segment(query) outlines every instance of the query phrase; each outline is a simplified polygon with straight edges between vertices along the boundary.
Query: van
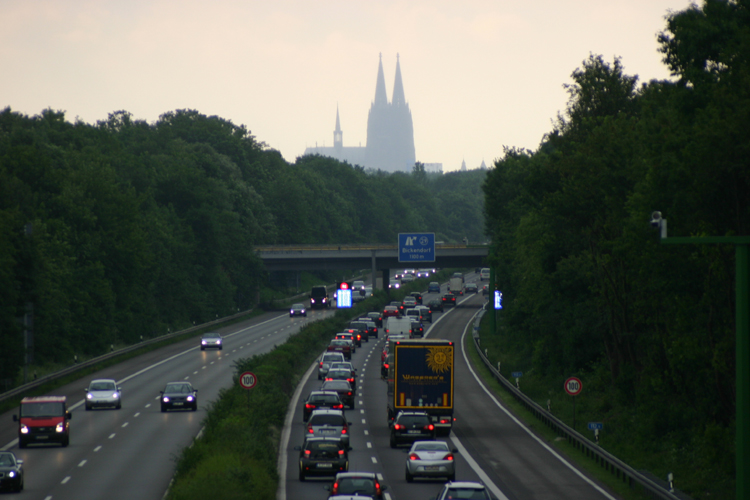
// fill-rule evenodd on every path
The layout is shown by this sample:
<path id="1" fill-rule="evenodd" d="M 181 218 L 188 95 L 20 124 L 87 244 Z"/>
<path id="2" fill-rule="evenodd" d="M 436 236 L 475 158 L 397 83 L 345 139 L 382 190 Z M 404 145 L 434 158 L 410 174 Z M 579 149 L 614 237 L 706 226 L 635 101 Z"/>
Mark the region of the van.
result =
<path id="1" fill-rule="evenodd" d="M 326 287 L 321 285 L 322 286 L 313 286 L 309 297 L 310 299 L 310 309 L 321 308 L 330 308 L 330 301 L 327 289 Z"/>
<path id="2" fill-rule="evenodd" d="M 484 281 L 487 280 L 487 282 L 490 278 L 490 269 L 488 268 L 482 268 L 480 271 L 480 281 Z"/>
<path id="3" fill-rule="evenodd" d="M 19 448 L 26 448 L 28 444 L 35 444 L 60 443 L 64 448 L 69 445 L 71 413 L 67 409 L 66 396 L 42 396 L 40 397 L 25 397 L 21 401 L 18 415 L 13 415 L 13 421 L 18 423 L 18 432 Z"/>

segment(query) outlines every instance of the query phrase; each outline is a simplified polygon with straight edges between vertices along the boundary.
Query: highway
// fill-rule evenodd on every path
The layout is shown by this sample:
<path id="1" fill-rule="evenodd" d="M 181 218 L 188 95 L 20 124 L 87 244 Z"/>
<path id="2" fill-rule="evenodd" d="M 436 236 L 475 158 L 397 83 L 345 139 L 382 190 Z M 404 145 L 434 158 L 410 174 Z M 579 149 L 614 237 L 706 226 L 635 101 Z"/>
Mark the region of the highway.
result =
<path id="1" fill-rule="evenodd" d="M 614 500 L 613 496 L 565 461 L 506 412 L 486 393 L 467 365 L 461 344 L 464 334 L 473 324 L 472 319 L 484 302 L 484 296 L 479 294 L 459 297 L 459 307 L 434 315 L 433 326 L 426 325 L 429 337 L 453 339 L 458 345 L 455 357 L 455 425 L 448 444 L 459 449 L 456 459 L 457 481 L 483 481 L 499 500 Z M 429 499 L 437 495 L 445 480 L 416 479 L 413 483 L 406 483 L 404 472 L 408 446 L 390 449 L 389 432 L 386 420 L 386 382 L 380 378 L 380 354 L 385 340 L 381 337 L 363 345 L 352 357 L 358 373 L 356 407 L 346 412 L 351 425 L 350 471 L 365 471 L 378 473 L 388 488 L 384 497 L 391 500 Z M 331 479 L 308 478 L 303 482 L 298 480 L 298 451 L 292 449 L 303 441 L 304 429 L 301 414 L 301 402 L 308 393 L 320 387 L 316 371 L 311 367 L 309 378 L 305 380 L 292 417 L 285 459 L 286 469 L 282 475 L 285 479 L 278 496 L 279 500 L 308 499 L 326 499 Z M 424 294 L 424 303 L 439 294 Z M 470 275 L 466 281 L 474 281 L 478 277 Z"/>
<path id="2" fill-rule="evenodd" d="M 23 449 L 17 448 L 17 424 L 11 420 L 17 410 L 0 415 L 0 443 L 3 450 L 10 449 L 25 462 L 25 490 L 19 494 L 3 494 L 4 498 L 22 498 L 27 500 L 136 499 L 161 499 L 171 480 L 178 456 L 200 431 L 208 402 L 217 399 L 220 389 L 231 386 L 235 360 L 255 354 L 267 352 L 298 331 L 301 325 L 332 313 L 320 310 L 310 312 L 307 317 L 290 318 L 288 313 L 271 313 L 219 330 L 225 337 L 223 350 L 200 350 L 198 337 L 159 349 L 100 371 L 54 391 L 55 395 L 65 395 L 72 410 L 70 444 L 66 449 L 58 446 L 33 446 Z M 93 378 L 114 378 L 123 389 L 123 406 L 121 410 L 104 409 L 85 412 L 83 405 L 84 389 Z M 189 380 L 198 390 L 199 410 L 161 413 L 158 396 L 168 381 Z"/>

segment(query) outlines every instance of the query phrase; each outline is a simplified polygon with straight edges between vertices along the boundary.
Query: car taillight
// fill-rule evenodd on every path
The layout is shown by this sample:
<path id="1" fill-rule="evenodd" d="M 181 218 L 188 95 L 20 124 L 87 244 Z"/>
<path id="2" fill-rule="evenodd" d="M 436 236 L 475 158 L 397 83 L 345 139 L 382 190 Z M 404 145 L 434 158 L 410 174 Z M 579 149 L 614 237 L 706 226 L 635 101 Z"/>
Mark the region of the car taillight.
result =
<path id="1" fill-rule="evenodd" d="M 350 383 L 354 383 L 354 378 L 350 378 L 348 379 L 347 379 Z"/>
<path id="2" fill-rule="evenodd" d="M 344 450 L 342 449 L 341 448 L 338 452 L 339 455 L 342 456 L 344 455 Z M 451 458 L 452 460 L 452 457 Z"/>
<path id="3" fill-rule="evenodd" d="M 389 364 L 387 362 L 386 364 L 385 362 L 384 366 L 387 370 L 389 368 Z"/>
<path id="4" fill-rule="evenodd" d="M 444 459 L 447 460 L 451 461 L 454 460 L 454 456 L 453 455 L 449 453 L 450 454 L 446 455 Z"/>
<path id="5" fill-rule="evenodd" d="M 334 482 L 333 486 L 332 484 L 331 493 L 332 495 L 336 495 L 338 491 L 338 486 L 339 488 L 338 482 Z"/>
<path id="6" fill-rule="evenodd" d="M 346 428 L 342 428 L 341 434 L 347 434 L 347 432 L 348 432 Z"/>
<path id="7" fill-rule="evenodd" d="M 414 453 L 411 453 L 409 456 L 409 460 L 418 460 L 420 459 L 418 455 Z"/>
<path id="8" fill-rule="evenodd" d="M 332 381 L 333 379 L 334 378 L 327 377 L 326 379 L 325 377 L 325 381 Z"/>
<path id="9" fill-rule="evenodd" d="M 376 491 L 376 495 L 379 496 L 382 494 L 381 487 L 379 483 L 379 482 L 376 481 L 375 484 Z"/>
<path id="10" fill-rule="evenodd" d="M 350 391 L 346 394 L 349 396 L 353 395 L 352 394 L 352 392 Z"/>
<path id="11" fill-rule="evenodd" d="M 308 433 L 313 434 L 314 434 L 314 431 L 312 427 L 308 427 Z"/>
<path id="12" fill-rule="evenodd" d="M 404 426 L 400 424 L 394 424 L 394 430 L 399 430 L 404 429 Z"/>
<path id="13" fill-rule="evenodd" d="M 343 409 L 343 404 L 337 404 L 332 406 L 332 409 Z"/>
<path id="14" fill-rule="evenodd" d="M 434 429 L 434 425 L 432 424 L 428 424 L 430 425 L 425 426 L 425 429 L 431 431 L 435 430 Z"/>
<path id="15" fill-rule="evenodd" d="M 361 340 L 361 334 L 358 334 L 357 337 L 358 340 Z"/>
<path id="16" fill-rule="evenodd" d="M 322 367 L 323 366 L 323 362 L 322 361 L 319 363 L 319 367 Z"/>
<path id="17" fill-rule="evenodd" d="M 448 419 L 441 419 L 440 422 L 442 424 L 448 423 L 451 421 Z"/>
<path id="18" fill-rule="evenodd" d="M 309 404 L 305 404 L 305 408 L 308 409 L 312 409 L 316 408 L 316 405 L 311 404 L 307 403 Z"/>
<path id="19" fill-rule="evenodd" d="M 311 450 L 304 450 L 304 452 L 306 456 L 310 456 L 311 454 Z"/>

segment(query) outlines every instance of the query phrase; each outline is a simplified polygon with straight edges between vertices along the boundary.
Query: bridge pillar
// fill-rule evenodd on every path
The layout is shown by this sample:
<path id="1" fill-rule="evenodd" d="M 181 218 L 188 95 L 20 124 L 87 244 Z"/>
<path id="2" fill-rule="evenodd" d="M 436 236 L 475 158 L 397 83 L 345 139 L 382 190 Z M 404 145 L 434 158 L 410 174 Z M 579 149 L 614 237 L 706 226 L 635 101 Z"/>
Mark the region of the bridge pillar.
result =
<path id="1" fill-rule="evenodd" d="M 388 269 L 383 269 L 382 272 L 382 282 L 383 290 L 390 295 L 390 290 L 389 286 L 390 286 L 389 280 L 390 276 L 390 270 Z"/>
<path id="2" fill-rule="evenodd" d="M 377 283 L 377 278 L 376 257 L 376 253 L 374 249 L 373 248 L 371 255 L 371 270 L 372 268 L 371 278 L 373 289 L 373 290 L 376 289 Z"/>

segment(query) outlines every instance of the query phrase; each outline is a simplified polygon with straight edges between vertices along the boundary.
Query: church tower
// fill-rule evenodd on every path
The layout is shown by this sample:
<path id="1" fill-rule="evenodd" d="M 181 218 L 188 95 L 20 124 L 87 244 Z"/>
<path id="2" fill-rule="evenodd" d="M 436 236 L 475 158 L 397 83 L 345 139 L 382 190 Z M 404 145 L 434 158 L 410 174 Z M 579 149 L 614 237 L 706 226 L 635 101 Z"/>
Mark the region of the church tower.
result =
<path id="1" fill-rule="evenodd" d="M 337 106 L 336 119 L 336 123 L 334 133 L 334 148 L 339 151 L 343 148 L 343 133 L 340 127 L 340 123 L 338 105 Z"/>

